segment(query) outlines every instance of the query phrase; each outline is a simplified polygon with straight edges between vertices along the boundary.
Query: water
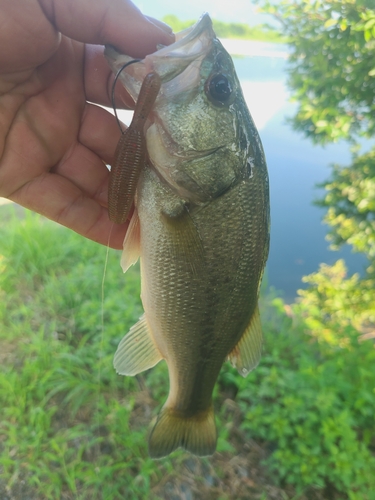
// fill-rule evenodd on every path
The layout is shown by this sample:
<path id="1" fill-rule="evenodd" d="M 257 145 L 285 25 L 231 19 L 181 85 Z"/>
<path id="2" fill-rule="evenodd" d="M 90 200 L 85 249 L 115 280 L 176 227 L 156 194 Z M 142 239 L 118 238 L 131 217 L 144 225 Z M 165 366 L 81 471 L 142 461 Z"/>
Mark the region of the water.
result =
<path id="1" fill-rule="evenodd" d="M 289 95 L 286 85 L 286 61 L 281 57 L 235 57 L 234 61 L 248 105 L 259 130 L 266 154 L 270 179 L 271 209 L 271 249 L 266 273 L 269 285 L 281 291 L 286 301 L 292 301 L 297 295 L 296 291 L 305 286 L 301 281 L 302 276 L 316 271 L 321 263 L 333 264 L 338 258 L 345 258 L 350 273 L 363 271 L 367 260 L 361 255 L 351 253 L 350 247 L 346 246 L 339 251 L 329 251 L 329 244 L 325 238 L 329 228 L 321 222 L 325 210 L 312 205 L 313 200 L 321 197 L 324 191 L 314 186 L 327 179 L 330 173 L 329 165 L 333 163 L 350 164 L 350 154 L 348 145 L 344 143 L 330 145 L 325 147 L 315 146 L 300 134 L 293 131 L 286 122 L 286 118 L 292 115 L 296 105 L 288 101 Z"/>

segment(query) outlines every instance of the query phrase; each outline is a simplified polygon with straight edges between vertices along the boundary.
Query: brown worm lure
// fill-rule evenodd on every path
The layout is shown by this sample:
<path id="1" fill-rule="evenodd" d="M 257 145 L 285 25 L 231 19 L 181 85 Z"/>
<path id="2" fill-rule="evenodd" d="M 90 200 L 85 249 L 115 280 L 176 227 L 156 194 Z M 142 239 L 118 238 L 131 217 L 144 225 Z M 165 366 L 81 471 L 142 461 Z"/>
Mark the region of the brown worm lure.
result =
<path id="1" fill-rule="evenodd" d="M 144 126 L 153 106 L 160 89 L 161 83 L 159 75 L 154 72 L 150 72 L 144 78 L 134 112 L 134 116 L 130 125 L 122 134 L 116 149 L 115 156 L 115 160 L 110 172 L 108 199 L 108 205 L 109 217 L 112 222 L 119 224 L 126 222 L 129 213 L 132 206 L 140 174 L 144 166 L 146 157 L 146 143 L 144 131 Z"/>

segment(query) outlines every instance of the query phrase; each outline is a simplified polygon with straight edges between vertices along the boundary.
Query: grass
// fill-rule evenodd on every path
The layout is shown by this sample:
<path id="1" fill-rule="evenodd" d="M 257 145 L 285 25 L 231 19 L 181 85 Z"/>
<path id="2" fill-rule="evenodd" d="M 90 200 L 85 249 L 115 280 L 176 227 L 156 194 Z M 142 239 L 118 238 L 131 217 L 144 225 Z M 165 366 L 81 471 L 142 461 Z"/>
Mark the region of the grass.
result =
<path id="1" fill-rule="evenodd" d="M 264 297 L 262 303 L 266 339 L 265 352 L 259 368 L 244 380 L 226 363 L 214 393 L 219 433 L 218 450 L 211 459 L 199 459 L 180 451 L 161 461 L 152 461 L 147 454 L 147 434 L 150 422 L 166 399 L 168 387 L 166 365 L 161 363 L 151 370 L 134 378 L 117 376 L 112 366 L 113 355 L 121 338 L 142 313 L 137 266 L 123 276 L 119 264 L 120 253 L 110 250 L 102 301 L 102 281 L 107 249 L 29 212 L 16 213 L 14 206 L 6 206 L 0 210 L 0 408 L 0 498 L 30 500 L 59 499 L 63 500 L 173 498 L 216 499 L 331 499 L 372 500 L 374 456 L 374 349 L 368 342 L 340 352 L 312 340 L 300 325 L 286 315 L 281 301 L 273 297 Z"/>

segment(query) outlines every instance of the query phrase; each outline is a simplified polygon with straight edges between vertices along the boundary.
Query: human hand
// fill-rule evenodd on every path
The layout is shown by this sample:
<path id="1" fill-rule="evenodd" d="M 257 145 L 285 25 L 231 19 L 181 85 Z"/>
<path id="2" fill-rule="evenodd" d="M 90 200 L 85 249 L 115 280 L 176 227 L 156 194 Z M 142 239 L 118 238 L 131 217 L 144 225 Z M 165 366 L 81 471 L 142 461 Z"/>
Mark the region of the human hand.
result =
<path id="1" fill-rule="evenodd" d="M 109 172 L 105 164 L 111 164 L 120 133 L 113 115 L 93 103 L 111 106 L 110 99 L 113 76 L 103 54 L 103 44 L 111 44 L 121 51 L 134 57 L 142 57 L 156 50 L 156 44 L 170 44 L 175 39 L 166 26 L 143 16 L 137 8 L 128 0 L 0 0 L 0 195 L 66 226 L 90 239 L 107 245 L 112 224 L 108 219 L 107 196 Z M 113 226 L 109 245 L 114 248 L 121 248 L 127 224 Z M 122 100 L 129 99 L 122 89 Z"/>

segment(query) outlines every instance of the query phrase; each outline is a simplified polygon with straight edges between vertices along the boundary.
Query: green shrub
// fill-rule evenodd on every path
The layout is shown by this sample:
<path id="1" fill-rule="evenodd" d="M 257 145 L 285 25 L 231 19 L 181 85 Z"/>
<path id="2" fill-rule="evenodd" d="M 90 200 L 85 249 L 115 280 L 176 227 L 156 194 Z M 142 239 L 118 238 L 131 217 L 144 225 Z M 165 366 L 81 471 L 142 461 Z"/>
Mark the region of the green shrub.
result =
<path id="1" fill-rule="evenodd" d="M 249 437 L 262 440 L 272 450 L 268 462 L 276 477 L 284 483 L 293 484 L 300 493 L 309 487 L 322 488 L 332 485 L 351 499 L 375 499 L 375 478 L 374 474 L 375 460 L 373 453 L 375 442 L 375 376 L 374 371 L 375 351 L 371 342 L 358 343 L 354 341 L 344 349 L 323 341 L 318 342 L 312 337 L 307 336 L 303 328 L 294 326 L 293 322 L 301 323 L 301 318 L 290 319 L 286 315 L 281 301 L 277 298 L 273 303 L 279 310 L 271 315 L 272 322 L 266 323 L 266 340 L 265 351 L 260 366 L 245 379 L 241 380 L 234 372 L 222 373 L 221 380 L 225 385 L 232 376 L 239 389 L 237 396 L 243 415 L 242 427 Z"/>

